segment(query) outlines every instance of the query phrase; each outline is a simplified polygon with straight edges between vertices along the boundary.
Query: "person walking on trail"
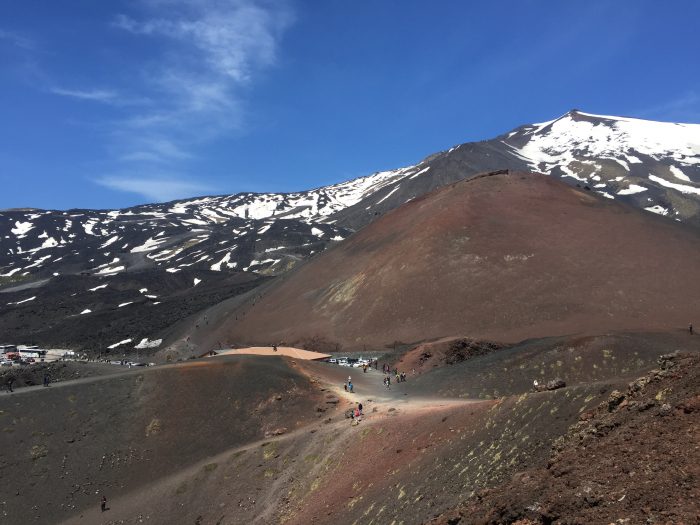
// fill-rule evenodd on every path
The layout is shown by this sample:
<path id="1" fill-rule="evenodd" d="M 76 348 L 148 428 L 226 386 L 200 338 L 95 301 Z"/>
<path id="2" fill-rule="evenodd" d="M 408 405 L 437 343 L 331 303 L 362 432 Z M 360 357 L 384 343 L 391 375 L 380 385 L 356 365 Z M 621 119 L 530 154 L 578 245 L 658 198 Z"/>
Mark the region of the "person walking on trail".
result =
<path id="1" fill-rule="evenodd" d="M 48 373 L 45 373 L 43 379 L 43 385 L 44 387 L 48 387 L 50 382 L 50 377 Z"/>
<path id="2" fill-rule="evenodd" d="M 105 512 L 107 509 L 107 500 L 106 496 L 103 495 L 101 499 L 101 512 Z"/>
<path id="3" fill-rule="evenodd" d="M 355 392 L 353 390 L 354 386 L 353 386 L 352 382 L 348 382 L 348 391 L 351 393 Z"/>
<path id="4" fill-rule="evenodd" d="M 10 376 L 7 380 L 6 384 L 9 393 L 13 393 L 13 390 L 12 386 L 15 380 L 16 379 L 12 376 Z"/>
<path id="5" fill-rule="evenodd" d="M 358 406 L 358 408 L 360 416 L 364 415 L 363 414 L 363 407 L 362 403 L 359 403 Z"/>
<path id="6" fill-rule="evenodd" d="M 693 327 L 692 323 L 690 324 L 689 325 L 689 331 L 690 335 L 693 335 Z"/>

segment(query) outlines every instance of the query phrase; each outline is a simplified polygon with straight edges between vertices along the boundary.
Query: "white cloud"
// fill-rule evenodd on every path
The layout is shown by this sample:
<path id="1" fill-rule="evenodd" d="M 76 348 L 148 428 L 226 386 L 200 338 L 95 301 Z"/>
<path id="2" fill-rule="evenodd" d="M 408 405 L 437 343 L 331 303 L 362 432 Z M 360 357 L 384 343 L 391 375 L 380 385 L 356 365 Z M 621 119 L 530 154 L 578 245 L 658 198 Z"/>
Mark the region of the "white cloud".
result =
<path id="1" fill-rule="evenodd" d="M 174 143 L 166 138 L 160 137 L 149 137 L 145 136 L 137 139 L 127 153 L 123 154 L 119 159 L 123 161 L 152 162 L 162 162 L 168 160 L 183 160 L 191 158 L 191 154 L 181 149 Z"/>
<path id="2" fill-rule="evenodd" d="M 209 193 L 213 193 L 213 189 L 206 185 L 185 180 L 179 177 L 163 175 L 149 175 L 141 177 L 135 176 L 110 175 L 96 178 L 93 182 L 111 189 L 141 195 L 152 201 L 167 201 Z"/>
<path id="3" fill-rule="evenodd" d="M 4 40 L 17 47 L 27 50 L 35 50 L 35 45 L 34 41 L 27 37 L 17 32 L 0 29 L 0 40 Z"/>
<path id="4" fill-rule="evenodd" d="M 161 36 L 194 45 L 212 70 L 239 82 L 249 80 L 251 71 L 261 66 L 269 65 L 274 62 L 278 37 L 291 20 L 287 12 L 266 9 L 251 1 L 212 2 L 171 2 L 190 7 L 188 15 L 181 14 L 165 18 L 154 18 L 143 21 L 138 21 L 125 15 L 119 15 L 114 22 L 115 26 L 135 34 Z"/>
<path id="5" fill-rule="evenodd" d="M 143 48 L 148 60 L 122 69 L 128 77 L 128 91 L 132 99 L 148 102 L 140 104 L 128 104 L 123 89 L 71 89 L 56 87 L 50 90 L 55 94 L 87 101 L 97 101 L 112 105 L 118 111 L 116 119 L 107 124 L 107 149 L 121 166 L 107 171 L 119 173 L 160 172 L 169 166 L 184 175 L 187 170 L 186 163 L 196 160 L 197 147 L 226 133 L 242 130 L 245 113 L 244 96 L 260 71 L 276 64 L 281 36 L 293 20 L 286 1 L 254 0 L 136 0 L 130 13 L 117 15 L 111 23 L 115 31 Z M 164 191 L 161 183 L 132 177 L 106 177 L 97 181 L 104 186 L 123 191 L 129 191 L 153 198 L 173 198 L 173 191 Z M 200 191 L 200 186 L 174 181 L 175 194 L 182 197 L 184 191 Z"/>
<path id="6" fill-rule="evenodd" d="M 74 90 L 55 87 L 50 89 L 50 92 L 57 95 L 86 100 L 111 103 L 117 100 L 117 95 L 114 91 L 108 90 Z"/>

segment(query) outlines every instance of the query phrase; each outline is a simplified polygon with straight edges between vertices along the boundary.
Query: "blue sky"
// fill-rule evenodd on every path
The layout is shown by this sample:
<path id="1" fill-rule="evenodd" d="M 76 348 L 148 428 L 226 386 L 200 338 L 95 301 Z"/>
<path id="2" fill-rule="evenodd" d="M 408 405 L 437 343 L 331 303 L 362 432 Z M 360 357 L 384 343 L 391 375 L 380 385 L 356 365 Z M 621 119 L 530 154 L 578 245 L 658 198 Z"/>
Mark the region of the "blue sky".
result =
<path id="1" fill-rule="evenodd" d="M 443 1 L 147 0 L 102 1 L 84 0 L 12 0 L 0 3 L 0 209 L 13 207 L 68 208 L 114 208 L 197 195 L 307 189 L 414 163 L 429 154 L 463 142 L 490 138 L 522 124 L 552 119 L 575 107 L 588 112 L 700 123 L 700 43 L 695 26 L 700 18 L 700 2 L 630 0 L 573 2 L 524 0 L 480 2 Z"/>

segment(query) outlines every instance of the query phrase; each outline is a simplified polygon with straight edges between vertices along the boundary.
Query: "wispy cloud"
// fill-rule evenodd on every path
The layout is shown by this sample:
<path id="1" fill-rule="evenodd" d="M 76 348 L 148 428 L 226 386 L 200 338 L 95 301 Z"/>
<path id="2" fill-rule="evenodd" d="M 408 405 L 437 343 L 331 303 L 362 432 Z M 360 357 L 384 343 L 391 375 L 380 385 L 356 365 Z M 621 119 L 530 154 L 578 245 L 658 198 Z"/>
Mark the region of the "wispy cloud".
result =
<path id="1" fill-rule="evenodd" d="M 99 102 L 112 103 L 119 99 L 116 92 L 109 90 L 101 90 L 97 89 L 91 90 L 74 90 L 55 87 L 50 89 L 51 93 L 62 96 L 70 97 L 83 100 L 95 101 Z"/>
<path id="2" fill-rule="evenodd" d="M 267 0 L 137 0 L 134 12 L 114 16 L 111 26 L 120 34 L 131 38 L 155 54 L 148 62 L 136 64 L 130 74 L 128 89 L 134 99 L 148 102 L 130 105 L 118 88 L 83 89 L 51 88 L 52 93 L 89 102 L 99 102 L 113 106 L 119 111 L 107 125 L 108 148 L 114 155 L 113 161 L 123 166 L 110 172 L 121 174 L 132 170 L 150 172 L 170 167 L 182 173 L 187 169 L 187 163 L 196 161 L 199 146 L 226 133 L 243 131 L 246 108 L 244 102 L 246 92 L 254 82 L 258 73 L 276 64 L 280 38 L 294 19 L 285 0 L 274 2 Z M 94 181 L 112 189 L 137 193 L 154 198 L 173 198 L 173 187 L 178 197 L 185 191 L 198 191 L 201 186 L 188 182 L 170 181 L 167 191 L 160 177 L 149 180 L 122 175 L 111 175 Z"/>
<path id="3" fill-rule="evenodd" d="M 135 34 L 167 37 L 194 46 L 203 59 L 208 63 L 211 70 L 239 82 L 249 81 L 252 70 L 274 63 L 278 37 L 291 20 L 285 11 L 272 11 L 254 3 L 241 1 L 219 2 L 186 1 L 182 2 L 163 2 L 159 4 L 178 4 L 182 7 L 189 7 L 190 14 L 166 18 L 153 18 L 142 22 L 122 14 L 113 21 L 115 26 Z"/>
<path id="4" fill-rule="evenodd" d="M 141 177 L 136 177 L 132 175 L 126 175 L 117 174 L 94 178 L 93 182 L 110 189 L 136 194 L 144 197 L 150 201 L 156 201 L 161 202 L 211 193 L 215 191 L 211 186 L 186 180 L 179 176 L 155 174 L 148 174 Z"/>
<path id="5" fill-rule="evenodd" d="M 187 151 L 183 150 L 170 140 L 162 137 L 139 137 L 131 148 L 129 148 L 129 152 L 121 156 L 119 160 L 130 162 L 162 162 L 165 160 L 186 160 L 193 156 Z"/>
<path id="6" fill-rule="evenodd" d="M 28 37 L 22 34 L 17 32 L 0 29 L 0 41 L 8 42 L 12 45 L 26 50 L 34 50 L 36 46 L 34 41 Z"/>

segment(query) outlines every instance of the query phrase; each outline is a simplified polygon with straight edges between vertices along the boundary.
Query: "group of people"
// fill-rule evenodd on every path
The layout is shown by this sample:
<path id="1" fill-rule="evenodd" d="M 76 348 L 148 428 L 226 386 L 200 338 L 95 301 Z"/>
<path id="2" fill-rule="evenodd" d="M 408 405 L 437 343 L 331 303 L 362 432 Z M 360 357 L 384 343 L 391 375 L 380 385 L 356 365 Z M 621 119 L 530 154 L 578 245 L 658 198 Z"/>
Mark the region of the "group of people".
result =
<path id="1" fill-rule="evenodd" d="M 350 417 L 352 421 L 351 422 L 352 425 L 356 425 L 362 420 L 363 412 L 363 407 L 362 403 L 358 403 L 358 404 L 355 408 L 350 410 Z"/>
<path id="2" fill-rule="evenodd" d="M 383 372 L 388 378 L 392 375 L 394 376 L 397 383 L 406 381 L 407 376 L 406 372 L 400 372 L 396 367 L 392 371 L 389 365 L 385 364 L 383 367 Z M 415 368 L 414 373 L 415 375 Z"/>
<path id="3" fill-rule="evenodd" d="M 351 379 L 351 376 L 348 376 L 348 378 L 346 382 L 344 383 L 344 387 L 345 391 L 352 393 L 354 392 L 354 386 Z"/>

